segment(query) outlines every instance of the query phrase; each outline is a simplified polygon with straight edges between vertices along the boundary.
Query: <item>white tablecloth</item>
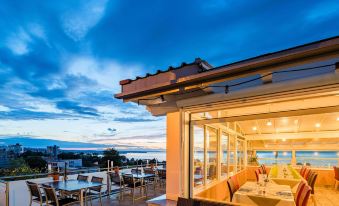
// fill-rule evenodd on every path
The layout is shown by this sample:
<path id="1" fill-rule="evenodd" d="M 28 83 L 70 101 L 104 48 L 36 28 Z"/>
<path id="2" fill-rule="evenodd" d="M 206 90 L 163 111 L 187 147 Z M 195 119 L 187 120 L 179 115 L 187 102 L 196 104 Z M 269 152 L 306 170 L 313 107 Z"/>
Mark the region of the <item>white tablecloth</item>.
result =
<path id="1" fill-rule="evenodd" d="M 295 206 L 294 198 L 291 189 L 288 185 L 280 185 L 273 183 L 267 183 L 267 186 L 265 188 L 265 194 L 261 193 L 259 195 L 259 188 L 256 182 L 247 182 L 233 195 L 233 202 L 245 204 L 249 205 L 268 206 Z"/>

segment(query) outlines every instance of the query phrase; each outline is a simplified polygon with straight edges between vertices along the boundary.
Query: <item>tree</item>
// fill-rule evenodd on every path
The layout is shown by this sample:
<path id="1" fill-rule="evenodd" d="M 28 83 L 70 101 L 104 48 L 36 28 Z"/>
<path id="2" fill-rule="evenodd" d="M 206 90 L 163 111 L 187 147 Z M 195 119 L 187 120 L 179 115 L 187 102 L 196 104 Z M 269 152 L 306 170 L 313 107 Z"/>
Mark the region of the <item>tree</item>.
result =
<path id="1" fill-rule="evenodd" d="M 58 156 L 58 158 L 63 160 L 68 159 L 79 159 L 82 157 L 78 154 L 74 154 L 73 152 L 63 152 L 65 153 L 60 153 Z"/>
<path id="2" fill-rule="evenodd" d="M 41 156 L 31 156 L 24 158 L 26 163 L 27 163 L 29 167 L 33 169 L 37 169 L 41 171 L 44 171 L 46 168 L 47 163 L 44 159 L 43 160 Z"/>
<path id="3" fill-rule="evenodd" d="M 115 166 L 121 166 L 122 164 L 122 162 L 123 156 L 120 156 L 119 152 L 113 148 L 109 148 L 111 149 L 108 149 L 103 152 L 103 156 L 101 160 L 100 165 L 102 167 L 107 167 L 107 162 L 108 160 L 113 161 Z"/>

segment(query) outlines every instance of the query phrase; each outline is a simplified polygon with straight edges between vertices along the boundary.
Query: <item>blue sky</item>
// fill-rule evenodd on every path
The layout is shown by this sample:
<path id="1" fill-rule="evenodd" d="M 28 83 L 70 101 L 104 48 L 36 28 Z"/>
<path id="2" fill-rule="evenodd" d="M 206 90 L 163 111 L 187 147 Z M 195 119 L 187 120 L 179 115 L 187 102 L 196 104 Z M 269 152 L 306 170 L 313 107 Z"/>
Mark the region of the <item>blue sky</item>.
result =
<path id="1" fill-rule="evenodd" d="M 0 134 L 1 138 L 18 137 L 44 138 L 56 140 L 113 145 L 119 149 L 158 149 L 165 148 L 165 117 L 152 117 L 144 108 L 131 103 L 125 104 L 113 98 L 113 94 L 119 92 L 119 80 L 136 76 L 177 65 L 184 61 L 188 62 L 193 61 L 195 57 L 200 57 L 217 66 L 250 57 L 338 35 L 339 31 L 339 5 L 337 1 L 241 1 L 225 0 L 205 1 L 201 0 L 181 1 L 132 1 L 128 0 L 120 1 L 96 0 L 79 1 L 73 0 L 45 1 L 36 1 L 0 0 L 0 36 Z"/>

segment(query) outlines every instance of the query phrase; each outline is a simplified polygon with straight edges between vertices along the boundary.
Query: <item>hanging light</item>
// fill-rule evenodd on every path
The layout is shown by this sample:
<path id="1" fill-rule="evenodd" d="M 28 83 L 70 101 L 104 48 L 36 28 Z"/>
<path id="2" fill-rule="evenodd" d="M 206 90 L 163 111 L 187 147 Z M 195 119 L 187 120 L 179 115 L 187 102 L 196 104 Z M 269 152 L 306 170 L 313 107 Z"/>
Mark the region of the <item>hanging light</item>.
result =
<path id="1" fill-rule="evenodd" d="M 265 124 L 268 126 L 272 126 L 272 122 L 270 120 Z"/>

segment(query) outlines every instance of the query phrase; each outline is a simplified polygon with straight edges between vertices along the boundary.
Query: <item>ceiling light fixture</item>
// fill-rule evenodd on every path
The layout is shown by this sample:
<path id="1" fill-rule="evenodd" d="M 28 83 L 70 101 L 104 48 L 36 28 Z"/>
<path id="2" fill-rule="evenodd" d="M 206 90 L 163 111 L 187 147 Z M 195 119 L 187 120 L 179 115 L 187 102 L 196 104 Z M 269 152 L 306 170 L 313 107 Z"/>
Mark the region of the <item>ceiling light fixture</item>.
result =
<path id="1" fill-rule="evenodd" d="M 320 123 L 316 123 L 315 126 L 316 128 L 320 128 L 321 124 Z"/>
<path id="2" fill-rule="evenodd" d="M 255 127 L 252 127 L 252 130 L 255 131 L 257 130 L 257 127 L 253 126 Z"/>
<path id="3" fill-rule="evenodd" d="M 281 140 L 284 142 L 286 142 L 286 139 L 284 138 Z"/>
<path id="4" fill-rule="evenodd" d="M 339 121 L 339 117 L 338 118 L 337 116 L 336 121 Z"/>
<path id="5" fill-rule="evenodd" d="M 269 121 L 265 124 L 268 126 L 272 126 L 272 122 L 270 121 Z"/>
<path id="6" fill-rule="evenodd" d="M 299 121 L 296 119 L 295 121 L 294 119 L 294 124 L 298 124 Z"/>

